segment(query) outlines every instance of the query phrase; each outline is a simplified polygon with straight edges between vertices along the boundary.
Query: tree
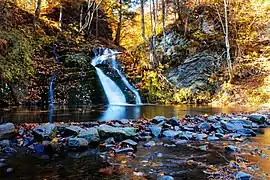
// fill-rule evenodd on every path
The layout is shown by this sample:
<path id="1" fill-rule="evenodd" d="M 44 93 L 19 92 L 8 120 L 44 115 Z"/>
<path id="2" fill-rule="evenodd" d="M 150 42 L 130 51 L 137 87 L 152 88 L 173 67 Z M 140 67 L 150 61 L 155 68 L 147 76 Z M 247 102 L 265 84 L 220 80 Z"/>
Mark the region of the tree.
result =
<path id="1" fill-rule="evenodd" d="M 119 5 L 118 14 L 118 18 L 117 29 L 114 43 L 116 44 L 114 45 L 119 45 L 120 43 L 121 28 L 122 22 L 122 0 L 119 0 Z"/>
<path id="2" fill-rule="evenodd" d="M 230 53 L 229 35 L 228 21 L 227 8 L 227 2 L 228 1 L 224 0 L 224 10 L 225 26 L 225 36 L 226 52 L 226 58 L 229 72 L 230 80 L 228 81 L 231 81 L 233 77 L 233 73 L 231 60 Z"/>
<path id="3" fill-rule="evenodd" d="M 37 6 L 35 12 L 34 20 L 33 21 L 34 27 L 36 27 L 37 20 L 38 22 L 39 20 L 41 9 L 41 4 L 42 0 L 37 0 Z"/>
<path id="4" fill-rule="evenodd" d="M 142 33 L 142 37 L 145 43 L 146 39 L 145 32 L 145 27 L 144 12 L 144 0 L 142 0 L 140 1 L 141 9 L 141 23 Z"/>

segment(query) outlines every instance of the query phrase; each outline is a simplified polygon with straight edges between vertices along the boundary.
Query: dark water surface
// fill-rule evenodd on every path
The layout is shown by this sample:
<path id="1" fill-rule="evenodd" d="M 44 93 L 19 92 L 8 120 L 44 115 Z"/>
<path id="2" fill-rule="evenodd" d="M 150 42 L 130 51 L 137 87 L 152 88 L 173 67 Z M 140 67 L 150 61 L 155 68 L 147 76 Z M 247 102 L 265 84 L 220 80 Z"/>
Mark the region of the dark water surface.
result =
<path id="1" fill-rule="evenodd" d="M 227 113 L 248 112 L 256 110 L 256 108 L 238 107 L 222 107 L 200 106 L 172 106 L 150 105 L 113 105 L 106 107 L 87 108 L 81 107 L 83 108 L 60 106 L 55 106 L 54 112 L 50 112 L 46 109 L 37 107 L 24 107 L 12 108 L 7 111 L 0 111 L 0 120 L 5 121 L 17 123 L 30 122 L 34 123 L 41 122 L 47 122 L 51 119 L 56 122 L 72 122 L 104 120 L 117 120 L 125 118 L 126 119 L 137 119 L 142 117 L 151 118 L 155 116 L 164 116 L 168 118 L 175 116 L 179 118 L 183 117 L 187 114 L 195 115 L 202 114 L 207 114 L 212 115 L 218 113 Z"/>
<path id="2" fill-rule="evenodd" d="M 11 173 L 0 176 L 0 179 L 90 179 L 97 180 L 106 179 L 146 179 L 133 174 L 134 172 L 143 173 L 147 179 L 156 179 L 157 175 L 162 173 L 173 176 L 176 179 L 207 179 L 202 168 L 191 163 L 195 161 L 207 165 L 217 165 L 224 164 L 227 162 L 217 153 L 224 142 L 200 142 L 192 141 L 187 144 L 183 144 L 172 147 L 164 146 L 163 143 L 172 144 L 171 140 L 165 139 L 154 139 L 157 145 L 150 148 L 143 147 L 144 142 L 139 143 L 134 157 L 129 159 L 125 156 L 120 155 L 110 160 L 113 162 L 117 162 L 117 166 L 113 169 L 117 172 L 110 175 L 99 174 L 99 169 L 108 166 L 101 152 L 97 149 L 91 149 L 85 152 L 77 152 L 65 154 L 63 157 L 55 157 L 52 161 L 45 157 L 38 157 L 26 156 L 23 152 L 19 152 L 14 156 L 10 158 L 4 157 L 0 158 L 6 158 L 8 165 L 14 169 Z M 100 107 L 95 109 L 81 108 L 56 107 L 53 116 L 53 120 L 58 122 L 107 120 L 112 119 L 120 119 L 124 118 L 131 119 L 135 119 L 143 117 L 150 118 L 159 115 L 170 117 L 175 116 L 179 118 L 189 114 L 193 115 L 200 114 L 232 113 L 243 112 L 249 112 L 257 110 L 252 108 L 235 107 L 227 108 L 180 106 L 163 106 L 146 105 L 142 106 L 112 106 L 105 108 Z M 50 114 L 48 110 L 34 107 L 30 108 L 14 108 L 7 111 L 0 111 L 0 119 L 3 121 L 8 121 L 16 123 L 29 122 L 48 122 Z M 270 129 L 264 129 L 264 133 L 254 138 L 250 139 L 250 146 L 257 146 L 263 148 L 265 153 L 270 154 Z M 270 160 L 264 159 L 258 163 L 264 172 L 270 172 Z M 258 162 L 259 157 L 255 156 L 248 156 L 247 158 L 254 163 Z M 203 145 L 209 145 L 209 151 L 201 151 L 197 148 Z M 230 160 L 235 157 L 227 153 L 226 158 Z M 124 164 L 126 168 L 119 168 L 119 164 Z"/>

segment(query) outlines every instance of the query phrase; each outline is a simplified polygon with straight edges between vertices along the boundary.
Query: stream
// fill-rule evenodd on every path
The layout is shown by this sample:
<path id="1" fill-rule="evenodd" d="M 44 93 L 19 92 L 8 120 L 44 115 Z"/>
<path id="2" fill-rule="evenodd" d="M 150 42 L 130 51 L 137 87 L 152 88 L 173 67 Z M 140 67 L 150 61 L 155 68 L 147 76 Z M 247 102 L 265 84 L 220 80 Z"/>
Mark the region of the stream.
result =
<path id="1" fill-rule="evenodd" d="M 103 161 L 102 152 L 95 148 L 82 152 L 70 152 L 66 157 L 57 157 L 52 160 L 45 157 L 26 156 L 23 152 L 19 152 L 15 155 L 8 159 L 8 163 L 13 168 L 13 172 L 8 174 L 1 174 L 1 179 L 156 179 L 158 175 L 162 173 L 173 176 L 176 179 L 207 179 L 207 177 L 203 172 L 203 168 L 195 164 L 220 165 L 227 163 L 219 154 L 220 148 L 224 142 L 220 141 L 213 142 L 193 141 L 184 144 L 180 144 L 175 147 L 170 147 L 171 139 L 162 138 L 160 139 L 154 139 L 157 145 L 149 148 L 144 147 L 144 142 L 139 142 L 135 156 L 131 159 L 124 155 L 117 155 L 112 162 L 123 164 L 123 167 L 115 167 L 117 172 L 109 175 L 99 173 L 99 169 L 107 167 L 107 162 Z M 221 113 L 251 112 L 257 110 L 244 107 L 234 107 L 188 106 L 171 106 L 149 105 L 137 105 L 115 106 L 111 105 L 106 107 L 91 108 L 56 106 L 52 119 L 56 122 L 76 122 L 101 121 L 111 119 L 119 120 L 124 118 L 128 119 L 149 118 L 159 115 L 170 117 L 174 116 L 180 118 L 184 117 L 187 114 L 193 115 L 206 114 L 211 115 Z M 14 124 L 25 123 L 41 123 L 48 122 L 50 114 L 47 108 L 31 107 L 18 107 L 3 111 L 0 111 L 0 120 L 7 122 L 13 122 Z M 257 146 L 264 149 L 269 155 L 270 140 L 270 129 L 266 128 L 263 133 L 253 138 L 248 139 L 248 146 Z M 270 173 L 270 161 L 267 159 L 259 160 L 259 156 L 243 155 L 243 157 L 247 158 L 250 162 L 261 166 L 261 172 Z M 202 145 L 207 145 L 210 149 L 206 151 L 198 150 Z M 229 153 L 223 155 L 228 160 L 233 160 L 233 155 Z M 144 174 L 143 178 L 140 174 Z M 233 144 L 235 142 L 228 142 Z"/>

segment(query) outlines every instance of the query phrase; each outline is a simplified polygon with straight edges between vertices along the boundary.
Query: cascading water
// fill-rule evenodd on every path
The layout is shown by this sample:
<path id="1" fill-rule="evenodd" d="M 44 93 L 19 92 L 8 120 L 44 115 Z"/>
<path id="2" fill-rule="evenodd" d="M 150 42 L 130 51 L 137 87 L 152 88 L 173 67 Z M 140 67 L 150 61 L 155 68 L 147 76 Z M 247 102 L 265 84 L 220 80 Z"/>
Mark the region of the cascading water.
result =
<path id="1" fill-rule="evenodd" d="M 96 67 L 96 65 L 103 61 L 103 60 L 107 58 L 107 55 L 104 55 L 96 54 L 95 58 L 93 59 L 91 63 L 95 68 L 100 81 L 102 85 L 109 102 L 109 104 L 126 104 L 126 100 L 125 96 L 121 90 L 114 81 L 111 80 L 108 76 L 104 74 L 100 68 Z"/>
<path id="2" fill-rule="evenodd" d="M 121 68 L 117 61 L 116 56 L 119 52 L 111 50 L 112 49 L 103 49 L 99 48 L 99 49 L 94 51 L 96 56 L 97 57 L 98 55 L 98 58 L 95 58 L 92 62 L 92 65 L 96 66 L 97 64 L 110 63 L 111 65 L 116 71 L 121 78 L 122 81 L 131 92 L 135 95 L 136 103 L 137 104 L 142 104 L 140 96 L 137 90 L 131 85 L 123 74 L 120 69 Z M 99 55 L 102 54 L 101 56 Z"/>
<path id="3" fill-rule="evenodd" d="M 48 96 L 49 112 L 49 122 L 51 123 L 53 122 L 53 118 L 51 117 L 53 117 L 54 107 L 54 89 L 53 87 L 55 79 L 57 74 L 60 70 L 56 70 L 53 74 L 50 79 L 49 87 Z"/>
<path id="4" fill-rule="evenodd" d="M 114 50 L 109 50 L 112 55 L 112 66 L 115 70 L 116 69 L 117 72 L 121 78 L 121 79 L 128 88 L 129 89 L 130 89 L 135 96 L 136 100 L 136 104 L 142 104 L 140 96 L 137 90 L 130 84 L 126 78 L 122 73 L 120 70 L 120 67 L 118 63 L 117 62 L 115 53 L 118 53 L 113 51 Z"/>

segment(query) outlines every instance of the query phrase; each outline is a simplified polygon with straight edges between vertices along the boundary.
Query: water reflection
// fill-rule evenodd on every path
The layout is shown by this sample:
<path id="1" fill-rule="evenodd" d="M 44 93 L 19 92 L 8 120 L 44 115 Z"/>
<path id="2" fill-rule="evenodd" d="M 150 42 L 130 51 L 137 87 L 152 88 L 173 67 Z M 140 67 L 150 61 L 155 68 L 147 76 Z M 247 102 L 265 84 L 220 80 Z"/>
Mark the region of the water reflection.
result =
<path id="1" fill-rule="evenodd" d="M 141 107 L 136 105 L 125 106 L 119 105 L 109 105 L 105 112 L 104 112 L 99 120 L 105 121 L 109 120 L 113 120 L 128 119 L 136 119 L 140 118 L 141 113 L 140 112 Z"/>
<path id="2" fill-rule="evenodd" d="M 57 106 L 55 105 L 53 109 L 42 108 L 38 107 L 25 107 L 13 108 L 8 111 L 0 111 L 0 117 L 1 121 L 18 123 L 29 122 L 48 122 L 48 119 L 55 122 L 75 122 L 86 121 L 109 120 L 117 120 L 125 118 L 126 119 L 136 119 L 144 117 L 149 119 L 155 116 L 164 116 L 168 118 L 174 116 L 178 118 L 182 118 L 187 114 L 195 115 L 202 114 L 207 114 L 212 115 L 218 113 L 229 113 L 246 112 L 250 112 L 256 110 L 255 108 L 239 107 L 224 107 L 198 106 L 173 106 L 151 105 L 112 105 L 105 107 L 98 107 L 94 108 L 84 107 L 77 107 Z"/>

